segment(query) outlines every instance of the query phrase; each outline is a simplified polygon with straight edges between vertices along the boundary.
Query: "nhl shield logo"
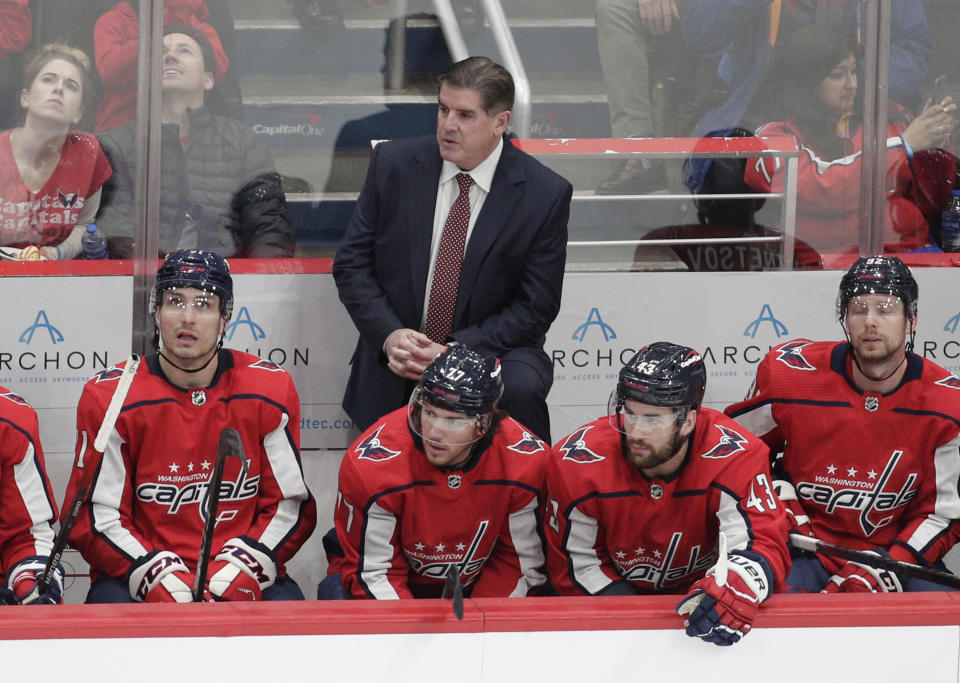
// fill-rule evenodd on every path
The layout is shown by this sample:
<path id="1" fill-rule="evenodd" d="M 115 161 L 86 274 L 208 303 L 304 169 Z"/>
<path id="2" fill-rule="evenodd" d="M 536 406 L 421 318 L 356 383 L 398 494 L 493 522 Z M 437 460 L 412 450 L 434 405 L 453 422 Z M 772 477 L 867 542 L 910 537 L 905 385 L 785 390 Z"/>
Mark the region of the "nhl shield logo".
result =
<path id="1" fill-rule="evenodd" d="M 663 496 L 663 490 L 660 484 L 652 484 L 650 490 L 651 497 L 656 500 L 660 500 Z"/>
<path id="2" fill-rule="evenodd" d="M 448 474 L 447 484 L 450 489 L 456 489 L 460 488 L 462 482 L 462 478 L 460 474 Z"/>
<path id="3" fill-rule="evenodd" d="M 206 396 L 204 390 L 197 390 L 193 392 L 192 391 L 191 400 L 194 406 L 203 406 L 206 402 Z"/>
<path id="4" fill-rule="evenodd" d="M 864 408 L 869 412 L 876 412 L 879 407 L 879 398 L 875 396 L 867 396 L 864 401 Z"/>

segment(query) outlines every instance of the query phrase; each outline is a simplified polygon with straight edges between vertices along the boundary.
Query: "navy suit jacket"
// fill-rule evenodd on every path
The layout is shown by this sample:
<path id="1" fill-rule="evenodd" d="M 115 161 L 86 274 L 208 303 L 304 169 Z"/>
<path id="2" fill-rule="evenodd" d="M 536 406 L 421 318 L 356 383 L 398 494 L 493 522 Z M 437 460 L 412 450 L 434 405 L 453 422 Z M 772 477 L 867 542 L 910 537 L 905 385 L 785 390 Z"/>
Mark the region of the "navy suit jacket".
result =
<path id="1" fill-rule="evenodd" d="M 360 332 L 342 405 L 358 427 L 366 428 L 381 416 L 404 405 L 406 381 L 389 370 L 382 348 L 388 334 L 399 328 L 421 329 L 436 201 L 442 161 L 435 137 L 423 137 L 380 143 L 373 151 L 365 184 L 334 262 L 333 272 L 341 300 Z M 567 226 L 572 189 L 571 184 L 506 140 L 491 186 L 466 246 L 451 338 L 485 355 L 500 357 L 512 350 L 530 354 L 527 360 L 551 385 L 552 367 L 543 349 L 546 332 L 559 311 L 566 254 Z"/>

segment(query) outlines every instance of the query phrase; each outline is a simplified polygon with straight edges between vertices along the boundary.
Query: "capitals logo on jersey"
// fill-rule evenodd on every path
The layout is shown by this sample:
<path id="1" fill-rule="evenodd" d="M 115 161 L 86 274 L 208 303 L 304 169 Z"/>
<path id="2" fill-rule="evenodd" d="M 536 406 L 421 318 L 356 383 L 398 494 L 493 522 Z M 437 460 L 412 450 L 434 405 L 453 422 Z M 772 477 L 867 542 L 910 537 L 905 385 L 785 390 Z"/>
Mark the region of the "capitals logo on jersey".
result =
<path id="1" fill-rule="evenodd" d="M 365 459 L 377 462 L 381 462 L 398 456 L 401 452 L 398 450 L 391 450 L 382 445 L 379 436 L 386 424 L 384 423 L 359 444 L 355 449 L 359 459 Z"/>
<path id="2" fill-rule="evenodd" d="M 508 446 L 508 449 L 518 453 L 526 454 L 530 454 L 546 450 L 544 444 L 538 439 L 525 430 L 521 439 L 516 443 Z"/>
<path id="3" fill-rule="evenodd" d="M 935 384 L 955 389 L 960 389 L 960 378 L 950 375 L 934 383 Z"/>
<path id="4" fill-rule="evenodd" d="M 94 375 L 94 379 L 96 383 L 115 380 L 119 378 L 123 374 L 123 370 L 117 366 L 112 367 L 101 371 Z"/>
<path id="5" fill-rule="evenodd" d="M 564 442 L 560 447 L 560 450 L 563 455 L 563 460 L 570 460 L 579 463 L 587 463 L 598 462 L 606 458 L 594 452 L 587 447 L 584 438 L 586 434 L 593 426 L 587 426 L 579 429 L 567 437 Z"/>
<path id="6" fill-rule="evenodd" d="M 732 428 L 717 424 L 715 427 L 720 431 L 722 436 L 717 444 L 709 451 L 701 455 L 705 458 L 717 459 L 726 458 L 738 452 L 745 451 L 744 445 L 749 441 Z"/>
<path id="7" fill-rule="evenodd" d="M 783 363 L 792 369 L 809 371 L 813 371 L 817 369 L 803 356 L 803 348 L 811 343 L 807 341 L 800 341 L 796 342 L 791 342 L 779 348 L 777 352 L 777 360 Z"/>
<path id="8" fill-rule="evenodd" d="M 273 372 L 286 372 L 283 368 L 276 364 L 270 361 L 263 359 L 253 363 L 248 367 L 254 368 L 261 369 Z"/>
<path id="9" fill-rule="evenodd" d="M 29 403 L 23 398 L 17 394 L 11 392 L 0 394 L 2 397 L 18 405 L 23 406 L 29 407 Z"/>

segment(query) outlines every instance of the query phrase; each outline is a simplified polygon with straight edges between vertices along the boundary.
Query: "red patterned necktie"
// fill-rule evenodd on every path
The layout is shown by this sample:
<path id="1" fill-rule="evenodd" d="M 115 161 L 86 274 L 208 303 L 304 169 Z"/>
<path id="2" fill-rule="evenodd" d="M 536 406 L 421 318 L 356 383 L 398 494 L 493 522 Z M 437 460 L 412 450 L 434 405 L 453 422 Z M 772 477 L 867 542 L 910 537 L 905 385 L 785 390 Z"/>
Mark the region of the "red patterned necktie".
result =
<path id="1" fill-rule="evenodd" d="M 470 216 L 469 189 L 473 178 L 467 173 L 459 173 L 456 177 L 460 192 L 449 212 L 442 234 L 435 267 L 428 305 L 425 333 L 434 342 L 443 344 L 452 330 L 463 256 Z"/>

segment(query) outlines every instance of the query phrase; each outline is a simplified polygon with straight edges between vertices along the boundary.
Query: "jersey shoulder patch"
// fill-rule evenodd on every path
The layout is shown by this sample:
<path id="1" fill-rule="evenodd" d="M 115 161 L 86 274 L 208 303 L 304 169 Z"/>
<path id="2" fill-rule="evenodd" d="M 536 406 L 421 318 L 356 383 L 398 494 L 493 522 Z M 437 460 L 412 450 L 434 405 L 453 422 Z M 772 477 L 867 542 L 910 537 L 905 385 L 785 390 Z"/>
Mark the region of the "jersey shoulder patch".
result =
<path id="1" fill-rule="evenodd" d="M 110 381 L 115 381 L 119 379 L 123 373 L 123 369 L 117 366 L 113 366 L 97 373 L 91 379 L 96 383 L 100 383 Z"/>
<path id="2" fill-rule="evenodd" d="M 31 406 L 24 398 L 17 394 L 12 392 L 8 392 L 4 393 L 0 393 L 0 397 L 4 398 L 20 406 L 29 407 Z"/>
<path id="3" fill-rule="evenodd" d="M 264 359 L 260 359 L 255 362 L 250 364 L 249 367 L 251 368 L 273 372 L 286 372 L 285 369 L 273 362 Z"/>
<path id="4" fill-rule="evenodd" d="M 588 448 L 584 438 L 593 425 L 583 427 L 570 434 L 559 447 L 563 460 L 569 460 L 581 464 L 591 463 L 604 460 L 605 456 L 600 455 Z"/>
<path id="5" fill-rule="evenodd" d="M 730 457 L 736 453 L 746 451 L 744 446 L 749 440 L 733 429 L 724 425 L 714 424 L 721 435 L 719 441 L 708 451 L 702 454 L 701 457 L 711 459 L 718 459 Z"/>
<path id="6" fill-rule="evenodd" d="M 545 444 L 536 437 L 525 430 L 522 430 L 522 436 L 517 442 L 506 447 L 510 450 L 522 454 L 531 454 L 547 450 Z"/>
<path id="7" fill-rule="evenodd" d="M 809 341 L 792 341 L 776 349 L 776 360 L 782 363 L 792 369 L 806 371 L 815 371 L 816 367 L 808 361 L 804 354 L 804 348 L 813 343 Z"/>
<path id="8" fill-rule="evenodd" d="M 936 385 L 938 385 L 954 389 L 960 389 L 960 379 L 952 375 L 948 375 L 942 379 L 935 382 Z"/>
<path id="9" fill-rule="evenodd" d="M 356 446 L 354 450 L 358 459 L 370 460 L 376 462 L 380 462 L 394 458 L 401 454 L 401 450 L 393 450 L 386 447 L 381 443 L 380 434 L 386 425 L 386 423 L 382 423 L 379 427 Z"/>

